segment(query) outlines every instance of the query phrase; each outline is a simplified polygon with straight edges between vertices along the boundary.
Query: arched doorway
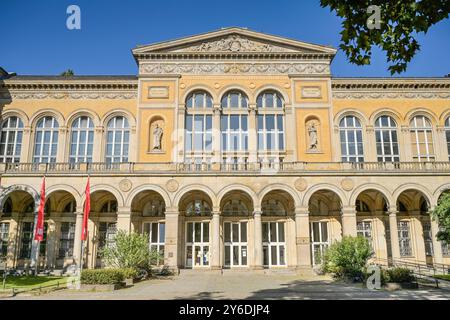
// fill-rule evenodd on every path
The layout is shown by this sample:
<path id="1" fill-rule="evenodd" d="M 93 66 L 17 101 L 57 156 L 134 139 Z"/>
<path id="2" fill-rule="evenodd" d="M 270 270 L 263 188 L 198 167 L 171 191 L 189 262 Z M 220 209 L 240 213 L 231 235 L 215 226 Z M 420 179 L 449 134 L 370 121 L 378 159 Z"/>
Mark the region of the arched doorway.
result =
<path id="1" fill-rule="evenodd" d="M 313 265 L 320 265 L 322 262 L 324 253 L 333 241 L 341 239 L 342 231 L 341 218 L 342 202 L 338 194 L 331 190 L 318 190 L 312 194 L 309 200 L 310 228 L 311 256 Z"/>
<path id="2" fill-rule="evenodd" d="M 253 258 L 249 253 L 249 231 L 254 229 L 249 226 L 253 210 L 253 205 L 252 198 L 246 192 L 238 190 L 233 190 L 225 194 L 221 200 L 220 206 L 223 220 L 222 230 L 223 236 L 223 266 L 226 268 L 243 267 L 247 267 Z"/>
<path id="3" fill-rule="evenodd" d="M 117 232 L 117 217 L 118 203 L 116 197 L 111 192 L 104 190 L 98 190 L 91 193 L 91 209 L 89 217 L 88 234 L 88 247 L 84 254 L 88 256 L 89 265 L 91 268 L 100 267 L 104 267 L 104 263 L 102 260 L 102 249 L 109 245 L 113 244 L 114 238 Z"/>
<path id="4" fill-rule="evenodd" d="M 368 189 L 359 193 L 355 201 L 355 205 L 357 222 L 357 235 L 367 239 L 373 250 L 374 254 L 373 258 L 378 262 L 385 264 L 387 264 L 388 260 L 392 255 L 391 248 L 391 243 L 389 223 L 389 218 L 387 214 L 389 205 L 384 194 L 377 190 L 373 189 Z"/>
<path id="5" fill-rule="evenodd" d="M 212 213 L 212 201 L 208 195 L 204 192 L 199 190 L 193 190 L 188 192 L 180 199 L 179 208 L 182 232 L 185 235 L 184 240 L 184 244 L 182 252 L 184 264 L 185 268 L 201 268 L 210 266 L 211 255 L 210 253 L 212 238 L 210 228 Z"/>
<path id="6" fill-rule="evenodd" d="M 295 207 L 294 200 L 290 194 L 282 190 L 272 190 L 265 195 L 261 201 L 262 219 L 262 232 L 263 254 L 263 266 L 267 268 L 276 267 L 284 267 L 288 265 L 293 265 L 290 262 L 295 255 L 289 253 L 289 248 L 295 249 L 295 228 L 294 211 Z"/>
<path id="7" fill-rule="evenodd" d="M 165 239 L 165 217 L 166 205 L 162 196 L 157 192 L 149 190 L 139 192 L 133 199 L 131 205 L 131 217 L 134 228 L 137 232 L 141 232 L 147 234 L 149 241 L 149 249 L 159 254 L 156 262 L 157 265 L 164 263 Z"/>

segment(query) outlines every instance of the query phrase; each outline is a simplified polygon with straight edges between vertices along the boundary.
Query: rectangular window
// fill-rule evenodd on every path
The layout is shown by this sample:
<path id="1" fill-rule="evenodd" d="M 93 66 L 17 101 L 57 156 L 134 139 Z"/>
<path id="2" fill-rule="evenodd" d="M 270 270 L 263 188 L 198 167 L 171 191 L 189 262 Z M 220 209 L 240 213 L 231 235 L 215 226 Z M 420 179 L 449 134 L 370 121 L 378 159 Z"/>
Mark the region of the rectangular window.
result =
<path id="1" fill-rule="evenodd" d="M 33 233 L 34 223 L 32 222 L 23 222 L 22 224 L 21 237 L 20 258 L 25 259 L 29 259 L 31 256 L 31 247 L 33 239 Z"/>
<path id="2" fill-rule="evenodd" d="M 420 162 L 433 161 L 435 160 L 433 143 L 431 130 L 421 129 L 415 129 L 411 131 L 412 151 L 413 155 L 413 159 Z"/>
<path id="3" fill-rule="evenodd" d="M 75 223 L 69 222 L 62 222 L 61 225 L 60 245 L 59 248 L 59 258 L 66 258 L 71 257 L 73 256 L 73 252 L 75 235 Z"/>
<path id="4" fill-rule="evenodd" d="M 410 229 L 409 222 L 407 221 L 399 221 L 398 224 L 398 235 L 400 251 L 400 255 L 403 257 L 404 256 L 412 256 L 412 252 L 410 234 Z"/>
<path id="5" fill-rule="evenodd" d="M 310 225 L 310 231 L 312 251 L 313 265 L 317 265 L 321 264 L 324 255 L 329 245 L 328 234 L 328 222 L 312 222 Z"/>
<path id="6" fill-rule="evenodd" d="M 149 249 L 158 252 L 159 256 L 155 262 L 156 266 L 157 265 L 163 264 L 164 260 L 165 238 L 165 222 L 153 222 L 151 223 L 144 223 L 143 227 L 145 232 L 149 237 Z"/>
<path id="7" fill-rule="evenodd" d="M 433 243 L 432 238 L 431 223 L 427 222 L 424 222 L 423 225 L 423 234 L 425 246 L 425 252 L 427 256 L 433 256 Z"/>
<path id="8" fill-rule="evenodd" d="M 9 223 L 0 223 L 0 256 L 5 257 L 7 256 L 8 243 L 9 239 Z"/>
<path id="9" fill-rule="evenodd" d="M 117 230 L 116 225 L 116 223 L 106 222 L 100 222 L 99 226 L 98 243 L 97 257 L 101 257 L 101 250 L 107 246 L 115 244 L 114 243 L 114 238 Z"/>
<path id="10" fill-rule="evenodd" d="M 258 150 L 262 151 L 275 150 L 280 151 L 284 150 L 285 145 L 284 138 L 284 132 L 283 115 L 266 114 L 262 115 L 257 115 L 257 127 L 258 139 L 257 143 L 258 147 Z"/>
<path id="11" fill-rule="evenodd" d="M 222 151 L 248 151 L 248 117 L 245 115 L 222 115 L 221 118 Z"/>
<path id="12" fill-rule="evenodd" d="M 185 151 L 189 152 L 196 151 L 212 151 L 212 115 L 186 115 L 185 120 Z"/>
<path id="13" fill-rule="evenodd" d="M 286 252 L 285 233 L 285 229 L 284 222 L 263 222 L 262 225 L 263 235 L 262 233 L 263 245 L 263 264 L 268 267 L 273 266 L 286 266 Z"/>

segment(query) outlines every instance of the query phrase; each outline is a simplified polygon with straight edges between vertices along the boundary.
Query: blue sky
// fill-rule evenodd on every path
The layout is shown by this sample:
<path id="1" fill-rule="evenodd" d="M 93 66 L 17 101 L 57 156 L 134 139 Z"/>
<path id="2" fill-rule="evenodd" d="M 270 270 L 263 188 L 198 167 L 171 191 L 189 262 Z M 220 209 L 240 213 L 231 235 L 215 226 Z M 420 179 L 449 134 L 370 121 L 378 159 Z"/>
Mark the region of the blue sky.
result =
<path id="1" fill-rule="evenodd" d="M 236 26 L 247 27 L 254 30 L 324 45 L 331 45 L 337 48 L 339 44 L 340 20 L 327 8 L 321 8 L 318 0 L 228 0 L 224 1 L 210 0 L 193 0 L 189 1 L 173 0 L 156 1 L 132 0 L 123 1 L 107 0 L 28 0 L 0 0 L 0 29 L 2 33 L 0 48 L 0 65 L 10 72 L 41 75 L 58 74 L 68 68 L 74 69 L 76 74 L 136 74 L 137 68 L 130 50 L 139 44 L 146 44 L 205 32 L 223 27 Z M 427 34 L 418 36 L 422 49 L 409 66 L 408 70 L 401 76 L 441 76 L 450 73 L 450 20 L 446 20 L 431 28 Z M 351 65 L 340 51 L 331 65 L 333 76 L 390 76 L 384 53 L 375 48 L 371 65 L 362 67 Z M 81 30 L 67 30 L 66 25 L 66 8 L 71 4 L 79 5 L 81 9 Z"/>

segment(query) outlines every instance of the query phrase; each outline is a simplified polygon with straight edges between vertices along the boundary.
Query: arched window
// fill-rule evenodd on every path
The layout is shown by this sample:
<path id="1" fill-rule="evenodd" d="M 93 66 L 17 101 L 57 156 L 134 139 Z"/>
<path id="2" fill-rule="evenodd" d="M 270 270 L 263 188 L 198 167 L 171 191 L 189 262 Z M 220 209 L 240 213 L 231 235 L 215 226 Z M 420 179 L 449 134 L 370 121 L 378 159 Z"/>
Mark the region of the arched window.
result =
<path id="1" fill-rule="evenodd" d="M 196 152 L 212 151 L 212 118 L 213 114 L 212 107 L 212 99 L 210 95 L 203 91 L 197 91 L 189 95 L 186 101 L 186 107 L 187 105 L 185 120 L 185 152 L 189 153 Z"/>
<path id="2" fill-rule="evenodd" d="M 448 158 L 450 162 L 450 117 L 448 117 L 445 123 L 445 131 L 447 146 L 448 154 Z"/>
<path id="3" fill-rule="evenodd" d="M 221 106 L 222 104 L 221 127 L 221 150 L 225 152 L 248 151 L 248 117 L 247 113 L 248 99 L 244 93 L 239 91 L 230 91 L 223 96 Z"/>
<path id="4" fill-rule="evenodd" d="M 262 93 L 257 97 L 257 107 L 258 109 L 267 108 L 283 108 L 284 104 L 284 102 L 282 96 L 278 92 L 274 91 L 266 91 Z"/>
<path id="5" fill-rule="evenodd" d="M 196 91 L 191 94 L 190 94 L 186 100 L 186 107 L 189 108 L 199 109 L 212 108 L 213 105 L 211 96 L 206 92 L 204 91 Z"/>
<path id="6" fill-rule="evenodd" d="M 238 108 L 242 108 L 246 109 L 248 106 L 248 99 L 244 92 L 234 90 L 226 93 L 222 98 L 221 102 L 221 106 L 223 109 L 230 108 L 234 109 Z"/>
<path id="7" fill-rule="evenodd" d="M 432 126 L 431 121 L 426 117 L 421 115 L 413 117 L 410 123 L 410 130 L 411 136 L 413 160 L 421 162 L 422 161 L 431 161 L 435 160 L 432 132 Z"/>
<path id="8" fill-rule="evenodd" d="M 207 201 L 201 200 L 192 200 L 186 207 L 186 215 L 189 216 L 204 216 L 211 215 L 211 210 L 210 206 Z"/>
<path id="9" fill-rule="evenodd" d="M 108 121 L 107 127 L 107 132 L 106 155 L 106 163 L 113 163 L 128 162 L 129 137 L 130 133 L 128 120 L 123 116 L 117 116 Z"/>
<path id="10" fill-rule="evenodd" d="M 100 210 L 101 213 L 113 213 L 117 212 L 117 201 L 115 200 L 107 200 L 103 205 Z"/>
<path id="11" fill-rule="evenodd" d="M 363 146 L 362 131 L 362 127 L 360 121 L 354 116 L 345 116 L 340 122 L 340 132 L 341 154 L 341 158 L 343 162 L 363 162 L 364 160 Z"/>
<path id="12" fill-rule="evenodd" d="M 223 215 L 232 216 L 245 216 L 249 215 L 249 211 L 247 207 L 243 201 L 239 200 L 229 200 L 229 201 L 225 203 L 222 210 L 223 210 Z"/>
<path id="13" fill-rule="evenodd" d="M 380 116 L 375 123 L 376 148 L 377 150 L 377 161 L 382 162 L 400 162 L 399 154 L 399 150 L 397 132 L 397 127 L 396 123 L 392 117 L 388 116 Z"/>
<path id="14" fill-rule="evenodd" d="M 154 198 L 147 202 L 143 209 L 143 215 L 146 216 L 164 216 L 165 212 L 165 203 L 162 199 Z"/>
<path id="15" fill-rule="evenodd" d="M 286 216 L 287 214 L 286 210 L 282 203 L 278 200 L 272 199 L 268 199 L 270 200 L 263 201 L 261 205 L 262 213 L 263 215 L 268 216 Z"/>
<path id="16" fill-rule="evenodd" d="M 274 91 L 266 91 L 257 96 L 257 132 L 258 136 L 257 145 L 259 151 L 267 151 L 272 150 L 281 151 L 285 149 L 284 136 L 284 112 L 283 108 L 284 104 L 281 94 Z"/>
<path id="17" fill-rule="evenodd" d="M 58 131 L 59 125 L 57 121 L 54 117 L 49 116 L 45 116 L 37 122 L 36 129 L 34 151 L 33 162 L 38 163 L 52 163 L 56 162 L 58 139 Z"/>
<path id="18" fill-rule="evenodd" d="M 23 124 L 20 118 L 12 116 L 7 118 L 2 122 L 0 136 L 0 163 L 9 162 L 20 162 L 20 157 L 22 141 L 23 131 Z"/>
<path id="19" fill-rule="evenodd" d="M 74 120 L 72 124 L 70 142 L 70 153 L 69 160 L 71 163 L 82 162 L 92 162 L 93 145 L 94 135 L 94 128 L 93 123 L 91 118 L 86 116 L 81 116 Z"/>

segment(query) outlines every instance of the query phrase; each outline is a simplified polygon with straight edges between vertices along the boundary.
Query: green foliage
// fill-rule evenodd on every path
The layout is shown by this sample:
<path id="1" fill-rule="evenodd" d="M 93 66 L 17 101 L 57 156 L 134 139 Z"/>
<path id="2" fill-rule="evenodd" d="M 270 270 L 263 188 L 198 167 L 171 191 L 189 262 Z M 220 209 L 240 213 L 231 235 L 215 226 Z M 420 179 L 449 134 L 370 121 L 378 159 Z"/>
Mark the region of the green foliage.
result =
<path id="1" fill-rule="evenodd" d="M 75 75 L 73 70 L 71 69 L 67 69 L 67 70 L 61 73 L 60 76 L 69 77 L 70 77 Z"/>
<path id="2" fill-rule="evenodd" d="M 136 269 L 132 268 L 125 268 L 123 269 L 117 269 L 121 272 L 122 272 L 124 280 L 125 279 L 135 279 L 138 275 L 138 271 Z"/>
<path id="3" fill-rule="evenodd" d="M 149 270 L 151 265 L 155 265 L 157 260 L 162 258 L 158 252 L 149 250 L 148 234 L 140 234 L 135 232 L 127 233 L 119 230 L 114 239 L 114 244 L 107 246 L 101 251 L 101 255 L 105 263 L 108 267 L 125 269 L 126 268 L 131 268 L 135 270 L 144 269 Z"/>
<path id="4" fill-rule="evenodd" d="M 81 284 L 116 284 L 121 283 L 124 279 L 124 274 L 123 270 L 117 269 L 88 269 L 82 271 L 81 276 Z"/>
<path id="5" fill-rule="evenodd" d="M 436 236 L 438 240 L 442 241 L 447 244 L 450 243 L 450 192 L 444 192 L 438 200 L 438 204 L 432 212 L 432 216 L 435 221 L 436 219 L 441 229 Z"/>
<path id="6" fill-rule="evenodd" d="M 420 1 L 412 0 L 321 0 L 321 7 L 329 7 L 331 11 L 335 11 L 337 15 L 342 18 L 341 43 L 339 47 L 347 56 L 350 62 L 359 65 L 369 65 L 372 53 L 372 46 L 377 46 L 386 52 L 387 61 L 391 64 L 388 68 L 391 74 L 404 72 L 411 60 L 420 49 L 420 45 L 417 40 L 417 34 L 426 33 L 431 26 L 447 18 L 450 11 L 450 0 L 424 0 Z M 367 21 L 373 12 L 367 13 L 367 8 L 371 5 L 379 6 L 381 15 L 380 29 L 368 29 Z"/>
<path id="7" fill-rule="evenodd" d="M 383 277 L 385 278 L 385 282 L 406 283 L 407 283 L 411 282 L 415 280 L 415 278 L 411 270 L 407 268 L 398 267 L 385 270 Z"/>
<path id="8" fill-rule="evenodd" d="M 364 271 L 366 265 L 369 258 L 372 256 L 373 252 L 368 240 L 363 237 L 357 237 L 345 236 L 342 240 L 334 243 L 329 247 L 324 257 L 324 261 L 323 265 L 326 272 L 333 273 L 336 277 L 340 278 L 361 276 Z"/>
<path id="9" fill-rule="evenodd" d="M 443 280 L 450 281 L 450 274 L 445 274 L 447 275 L 435 275 L 434 278 L 435 278 Z"/>

